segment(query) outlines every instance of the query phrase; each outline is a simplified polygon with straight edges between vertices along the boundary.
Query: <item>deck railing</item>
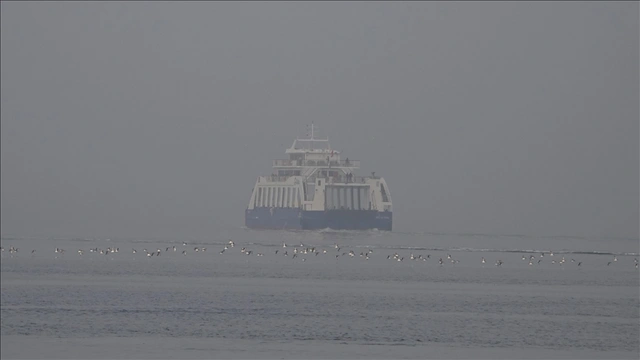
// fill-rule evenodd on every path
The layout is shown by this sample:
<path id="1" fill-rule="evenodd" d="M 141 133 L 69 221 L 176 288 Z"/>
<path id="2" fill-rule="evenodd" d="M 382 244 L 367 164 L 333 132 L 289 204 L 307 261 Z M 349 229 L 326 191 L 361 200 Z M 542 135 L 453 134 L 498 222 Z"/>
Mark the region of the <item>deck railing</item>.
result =
<path id="1" fill-rule="evenodd" d="M 324 179 L 329 184 L 364 184 L 370 177 L 359 176 L 355 176 L 348 178 L 343 175 L 341 176 L 332 177 L 316 176 L 312 176 L 312 179 Z M 265 182 L 284 182 L 292 176 L 287 176 L 267 175 L 269 176 L 264 176 Z"/>
<path id="2" fill-rule="evenodd" d="M 338 177 L 329 177 L 328 179 L 328 183 L 331 184 L 364 184 L 368 178 L 369 177 L 356 176 L 350 177 L 352 178 L 348 178 L 345 176 L 340 176 Z"/>
<path id="3" fill-rule="evenodd" d="M 277 159 L 273 161 L 273 166 L 281 167 L 285 167 L 308 166 L 322 166 L 341 167 L 345 167 L 360 168 L 360 160 L 331 160 L 329 163 L 325 160 L 299 160 L 281 159 Z"/>
<path id="4" fill-rule="evenodd" d="M 270 175 L 264 177 L 267 183 L 268 182 L 285 182 L 291 176 L 282 176 Z"/>

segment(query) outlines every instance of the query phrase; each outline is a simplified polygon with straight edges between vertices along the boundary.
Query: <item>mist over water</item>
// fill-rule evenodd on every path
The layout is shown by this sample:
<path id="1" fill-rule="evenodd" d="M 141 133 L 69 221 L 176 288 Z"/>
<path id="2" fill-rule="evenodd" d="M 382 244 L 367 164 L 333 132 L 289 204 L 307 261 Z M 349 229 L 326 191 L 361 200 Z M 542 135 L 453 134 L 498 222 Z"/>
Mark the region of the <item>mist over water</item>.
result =
<path id="1" fill-rule="evenodd" d="M 1 2 L 0 7 L 1 66 L 0 179 L 0 352 L 3 358 L 422 358 L 639 358 L 640 319 L 638 258 L 640 251 L 640 106 L 639 3 L 546 3 L 346 2 L 43 3 Z M 362 162 L 359 174 L 385 177 L 393 204 L 393 231 L 254 231 L 243 228 L 244 214 L 257 176 L 271 174 L 273 163 L 311 121 L 342 157 Z"/>
<path id="2" fill-rule="evenodd" d="M 408 232 L 518 234 L 538 236 L 639 237 L 639 41 L 638 2 L 567 3 L 310 3 L 53 3 L 1 3 L 1 187 L 0 218 L 3 235 L 50 237 L 98 236 L 103 237 L 206 237 L 226 226 L 240 227 L 257 176 L 271 174 L 272 160 L 285 157 L 284 151 L 311 121 L 343 157 L 361 161 L 360 176 L 374 172 L 387 180 L 394 207 L 394 230 Z"/>

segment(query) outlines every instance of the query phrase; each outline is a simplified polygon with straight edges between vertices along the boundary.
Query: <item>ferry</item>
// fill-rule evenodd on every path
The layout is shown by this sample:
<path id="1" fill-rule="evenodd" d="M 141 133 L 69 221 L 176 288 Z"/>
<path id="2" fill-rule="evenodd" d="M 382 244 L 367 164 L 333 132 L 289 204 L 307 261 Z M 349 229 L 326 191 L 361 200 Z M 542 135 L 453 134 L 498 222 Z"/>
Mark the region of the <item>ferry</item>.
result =
<path id="1" fill-rule="evenodd" d="M 245 224 L 248 229 L 282 229 L 305 230 L 323 229 L 346 230 L 361 230 L 376 229 L 384 231 L 392 231 L 392 202 L 389 188 L 384 178 L 375 176 L 375 171 L 368 177 L 356 176 L 355 170 L 360 168 L 360 160 L 341 159 L 341 152 L 331 148 L 328 138 L 314 138 L 314 126 L 312 122 L 309 138 L 296 138 L 291 146 L 285 152 L 289 158 L 273 160 L 273 173 L 268 176 L 258 176 L 245 212 Z"/>

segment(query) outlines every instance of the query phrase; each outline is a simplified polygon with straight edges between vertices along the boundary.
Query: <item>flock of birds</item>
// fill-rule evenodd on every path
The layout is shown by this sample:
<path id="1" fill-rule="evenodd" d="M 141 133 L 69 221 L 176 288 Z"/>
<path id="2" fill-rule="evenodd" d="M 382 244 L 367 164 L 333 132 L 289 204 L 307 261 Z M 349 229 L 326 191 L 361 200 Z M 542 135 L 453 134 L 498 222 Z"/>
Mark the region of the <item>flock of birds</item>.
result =
<path id="1" fill-rule="evenodd" d="M 300 257 L 302 262 L 306 261 L 306 255 L 316 256 L 328 254 L 327 248 L 321 249 L 311 246 L 307 246 L 301 243 L 300 246 L 294 246 L 288 245 L 284 242 L 281 249 L 276 249 L 273 255 L 289 256 L 293 259 Z M 183 249 L 178 249 L 175 245 L 166 247 L 163 251 L 160 247 L 154 250 L 142 249 L 142 253 L 147 257 L 159 257 L 164 253 L 177 253 L 179 250 L 183 257 L 187 255 L 187 242 L 182 242 Z M 536 255 L 532 254 L 527 255 L 522 255 L 521 261 L 528 261 L 529 266 L 540 264 L 545 256 L 554 257 L 553 251 L 540 252 L 536 262 Z M 112 255 L 120 252 L 119 247 L 109 247 L 102 249 L 96 247 L 88 249 L 89 253 L 104 255 Z M 341 253 L 341 248 L 338 244 L 334 244 L 335 252 L 335 259 L 346 256 L 353 258 L 357 256 L 354 250 L 345 251 L 344 249 Z M 415 255 L 412 251 L 407 259 L 411 261 L 421 261 L 425 262 L 431 259 L 431 254 L 423 255 L 421 254 Z M 446 263 L 456 264 L 460 263 L 460 259 L 454 259 L 451 254 L 446 254 L 446 260 L 441 257 L 436 261 L 441 267 Z M 386 257 L 387 260 L 400 262 L 405 261 L 405 257 L 395 252 Z M 223 247 L 219 253 L 221 255 L 235 247 L 235 242 L 231 240 Z M 366 251 L 360 252 L 359 256 L 365 260 L 369 260 L 373 252 L 372 248 Z M 557 256 L 550 261 L 551 264 L 564 265 L 567 261 L 565 256 L 556 261 Z M 242 255 L 251 256 L 255 252 L 243 246 L 240 250 Z M 64 249 L 56 247 L 54 250 L 55 258 L 61 256 L 66 252 Z M 207 247 L 196 247 L 192 248 L 194 253 L 203 253 L 207 251 Z M 8 250 L 11 257 L 18 253 L 19 249 L 17 247 L 11 246 Z M 617 262 L 618 258 L 614 255 L 612 260 L 607 262 L 607 267 Z M 493 263 L 497 267 L 501 267 L 504 263 L 500 258 Z M 78 249 L 76 253 L 81 256 L 85 254 L 85 249 Z M 483 267 L 488 261 L 482 256 L 480 261 Z M 635 269 L 638 269 L 638 259 L 634 257 L 634 263 Z M 257 252 L 255 256 L 262 257 L 265 253 Z M 0 247 L 1 254 L 5 254 L 5 247 Z M 132 248 L 132 254 L 137 254 L 139 250 Z M 35 256 L 36 250 L 32 250 L 30 255 Z M 576 266 L 580 267 L 583 262 L 578 261 Z M 568 260 L 572 263 L 576 263 L 575 259 Z M 291 254 L 288 252 L 291 248 Z"/>

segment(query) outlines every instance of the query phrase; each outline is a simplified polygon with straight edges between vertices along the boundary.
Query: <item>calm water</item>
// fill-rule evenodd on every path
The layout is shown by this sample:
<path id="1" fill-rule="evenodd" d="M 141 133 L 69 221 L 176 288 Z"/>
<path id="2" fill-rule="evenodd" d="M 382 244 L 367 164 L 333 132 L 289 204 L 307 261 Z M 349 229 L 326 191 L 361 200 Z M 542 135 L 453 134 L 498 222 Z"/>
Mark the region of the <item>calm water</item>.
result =
<path id="1" fill-rule="evenodd" d="M 635 266 L 639 245 L 637 239 L 541 238 L 517 236 L 451 235 L 368 232 L 290 232 L 226 229 L 208 239 L 2 239 L 1 284 L 1 358 L 459 358 L 639 358 L 640 334 L 639 272 Z M 118 253 L 100 254 L 108 248 L 120 248 Z M 236 244 L 219 254 L 231 238 Z M 160 249 L 160 256 L 147 256 L 143 249 L 153 253 Z M 299 252 L 312 247 L 320 254 Z M 8 252 L 11 246 L 19 248 L 17 253 Z M 66 250 L 56 254 L 55 247 Z"/>

